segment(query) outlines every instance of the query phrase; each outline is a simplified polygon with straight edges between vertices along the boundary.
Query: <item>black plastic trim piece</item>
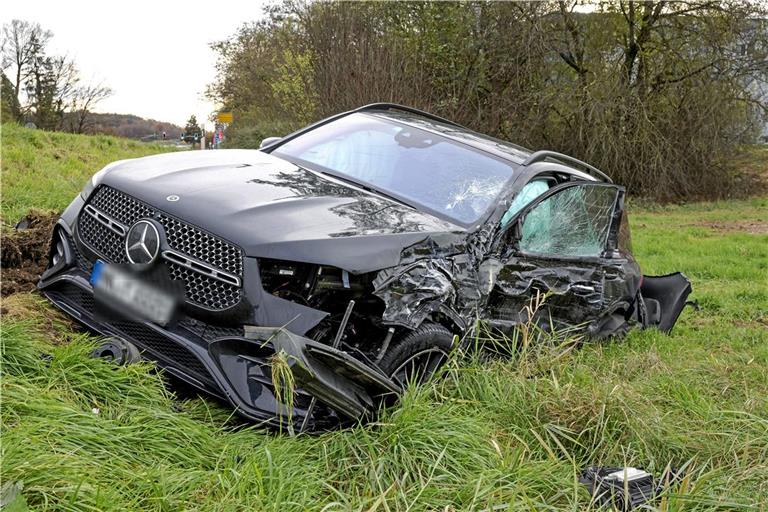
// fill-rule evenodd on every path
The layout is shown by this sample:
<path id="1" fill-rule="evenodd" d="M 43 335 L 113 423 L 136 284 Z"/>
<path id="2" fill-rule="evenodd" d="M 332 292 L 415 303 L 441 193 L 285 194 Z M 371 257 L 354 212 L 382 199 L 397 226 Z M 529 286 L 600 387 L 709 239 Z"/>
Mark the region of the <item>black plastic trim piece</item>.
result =
<path id="1" fill-rule="evenodd" d="M 457 123 L 439 116 L 412 107 L 391 103 L 382 102 L 378 103 L 374 103 L 362 106 L 352 112 L 363 112 L 373 110 L 397 110 L 413 114 L 446 124 L 464 129 L 468 129 L 467 128 Z"/>

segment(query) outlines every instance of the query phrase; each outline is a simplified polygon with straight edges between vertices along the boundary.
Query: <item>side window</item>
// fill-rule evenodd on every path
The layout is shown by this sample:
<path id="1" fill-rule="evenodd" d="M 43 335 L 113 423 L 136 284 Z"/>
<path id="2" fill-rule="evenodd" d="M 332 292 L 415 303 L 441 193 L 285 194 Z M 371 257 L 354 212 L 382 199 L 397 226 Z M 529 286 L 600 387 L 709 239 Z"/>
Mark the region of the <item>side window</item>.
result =
<path id="1" fill-rule="evenodd" d="M 531 209 L 524 217 L 519 248 L 524 252 L 557 256 L 600 256 L 605 247 L 616 199 L 617 191 L 613 186 L 580 185 L 565 189 L 546 199 Z"/>
<path id="2" fill-rule="evenodd" d="M 523 208 L 539 196 L 547 191 L 551 185 L 550 180 L 542 179 L 535 179 L 526 184 L 515 197 L 510 205 L 509 209 L 505 213 L 501 220 L 501 226 L 505 227 L 512 218 Z"/>

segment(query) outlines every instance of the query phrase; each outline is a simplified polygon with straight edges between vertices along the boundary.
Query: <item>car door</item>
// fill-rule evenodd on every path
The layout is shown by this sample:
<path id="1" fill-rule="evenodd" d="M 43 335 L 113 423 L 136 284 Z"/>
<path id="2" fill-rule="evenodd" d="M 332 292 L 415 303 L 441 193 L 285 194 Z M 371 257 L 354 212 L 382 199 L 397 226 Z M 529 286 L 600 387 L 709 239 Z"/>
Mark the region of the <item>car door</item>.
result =
<path id="1" fill-rule="evenodd" d="M 490 323 L 505 332 L 527 319 L 526 307 L 537 294 L 547 294 L 545 304 L 537 314 L 536 322 L 546 327 L 556 327 L 583 325 L 601 317 L 617 292 L 616 281 L 622 279 L 616 259 L 619 255 L 617 249 L 618 232 L 623 205 L 624 188 L 613 185 L 595 182 L 575 181 L 554 186 L 521 209 L 503 225 L 496 247 L 494 264 L 485 265 L 490 274 L 488 309 Z"/>

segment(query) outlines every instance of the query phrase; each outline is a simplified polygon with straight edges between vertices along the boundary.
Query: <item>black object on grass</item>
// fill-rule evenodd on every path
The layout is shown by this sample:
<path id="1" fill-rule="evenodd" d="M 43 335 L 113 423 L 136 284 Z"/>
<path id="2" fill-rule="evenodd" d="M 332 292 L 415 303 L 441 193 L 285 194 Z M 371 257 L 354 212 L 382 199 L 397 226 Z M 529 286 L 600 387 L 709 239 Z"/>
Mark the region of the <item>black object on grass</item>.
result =
<path id="1" fill-rule="evenodd" d="M 133 344 L 120 338 L 114 337 L 110 337 L 105 339 L 103 343 L 92 352 L 92 356 L 96 358 L 100 358 L 119 365 L 129 364 L 141 360 L 141 354 L 139 349 Z"/>
<path id="2" fill-rule="evenodd" d="M 679 480 L 680 472 L 674 468 L 667 469 L 659 480 L 655 479 L 653 475 L 641 469 L 630 467 L 606 467 L 590 466 L 583 471 L 579 482 L 586 485 L 593 497 L 595 502 L 606 508 L 614 508 L 621 511 L 629 511 L 655 500 L 657 496 L 668 487 Z"/>

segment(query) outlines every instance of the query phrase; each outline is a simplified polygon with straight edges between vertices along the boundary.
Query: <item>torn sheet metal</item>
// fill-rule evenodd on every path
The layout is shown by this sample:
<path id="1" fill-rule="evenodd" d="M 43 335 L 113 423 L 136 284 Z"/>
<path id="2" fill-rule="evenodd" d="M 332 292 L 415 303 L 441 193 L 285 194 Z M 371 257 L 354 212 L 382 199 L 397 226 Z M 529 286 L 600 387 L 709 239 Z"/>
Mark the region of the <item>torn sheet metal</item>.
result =
<path id="1" fill-rule="evenodd" d="M 276 354 L 284 353 L 286 361 L 294 375 L 297 389 L 303 394 L 309 394 L 350 419 L 357 419 L 375 410 L 382 396 L 399 392 L 398 386 L 374 367 L 366 365 L 341 351 L 293 333 L 286 329 L 245 326 L 245 336 L 249 340 L 233 339 L 224 339 L 211 343 L 209 350 L 233 389 L 244 403 L 250 403 L 254 409 L 280 411 L 284 406 L 275 398 L 272 361 Z M 308 403 L 294 403 L 294 419 L 303 423 L 304 415 L 311 413 Z"/>
<path id="2" fill-rule="evenodd" d="M 575 262 L 562 266 L 553 266 L 551 261 L 527 257 L 488 258 L 474 268 L 466 254 L 461 256 L 442 260 L 424 260 L 380 272 L 375 282 L 375 294 L 384 300 L 386 307 L 383 318 L 385 322 L 414 328 L 442 307 L 448 307 L 462 318 L 466 326 L 478 317 L 508 328 L 527 320 L 524 309 L 538 292 L 550 295 L 541 316 L 552 316 L 559 324 L 576 325 L 600 321 L 604 316 L 629 307 L 636 295 L 640 275 L 634 275 L 631 267 L 615 266 L 608 269 L 596 263 Z"/>
<path id="3" fill-rule="evenodd" d="M 515 324 L 528 320 L 523 310 L 537 293 L 548 295 L 545 307 L 541 312 L 542 319 L 548 321 L 550 316 L 559 325 L 576 326 L 582 324 L 589 330 L 589 325 L 601 322 L 603 318 L 622 309 L 627 310 L 636 293 L 636 286 L 640 276 L 630 276 L 631 270 L 618 265 L 609 269 L 600 264 L 574 261 L 567 265 L 553 266 L 551 261 L 534 258 L 509 257 L 506 261 L 491 260 L 484 262 L 483 283 L 484 289 L 491 289 L 488 316 L 492 319 Z"/>
<path id="4" fill-rule="evenodd" d="M 380 271 L 373 282 L 374 294 L 382 299 L 386 307 L 383 316 L 384 322 L 414 329 L 434 313 L 441 312 L 448 315 L 457 325 L 466 326 L 472 322 L 483 295 L 478 286 L 477 264 L 465 239 L 451 235 L 439 237 L 431 237 L 404 250 L 402 254 L 401 265 Z"/>
<path id="5" fill-rule="evenodd" d="M 414 328 L 421 324 L 429 315 L 438 311 L 442 306 L 455 307 L 457 291 L 454 285 L 451 261 L 445 260 L 423 260 L 402 267 L 398 267 L 380 272 L 374 282 L 374 294 L 382 299 L 386 305 L 383 320 L 388 323 Z"/>

